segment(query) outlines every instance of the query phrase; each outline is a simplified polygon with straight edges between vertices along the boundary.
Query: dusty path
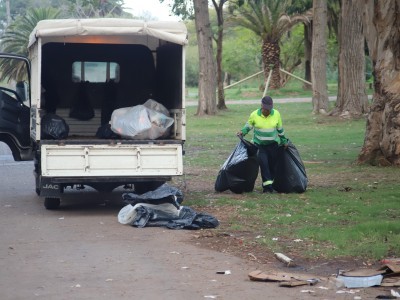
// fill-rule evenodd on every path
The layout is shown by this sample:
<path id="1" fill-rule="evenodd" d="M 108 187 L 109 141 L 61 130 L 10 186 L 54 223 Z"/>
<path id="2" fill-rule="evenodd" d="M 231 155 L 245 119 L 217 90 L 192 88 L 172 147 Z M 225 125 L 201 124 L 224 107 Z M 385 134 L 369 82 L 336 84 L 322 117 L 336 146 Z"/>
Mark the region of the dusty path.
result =
<path id="1" fill-rule="evenodd" d="M 44 209 L 42 200 L 34 192 L 32 169 L 33 165 L 29 162 L 14 163 L 11 157 L 3 154 L 0 161 L 1 180 L 0 185 L 0 238 L 1 242 L 0 255 L 0 299 L 203 299 L 208 298 L 223 299 L 309 299 L 307 295 L 299 295 L 299 290 L 283 290 L 277 286 L 249 281 L 246 275 L 256 267 L 235 257 L 199 248 L 186 242 L 194 232 L 181 230 L 169 230 L 161 228 L 146 228 L 140 229 L 117 223 L 117 216 L 122 204 L 118 199 L 112 199 L 110 204 L 105 206 L 99 194 L 76 195 L 63 203 L 59 210 L 49 211 Z M 233 273 L 229 275 L 220 275 L 215 272 L 229 270 Z"/>

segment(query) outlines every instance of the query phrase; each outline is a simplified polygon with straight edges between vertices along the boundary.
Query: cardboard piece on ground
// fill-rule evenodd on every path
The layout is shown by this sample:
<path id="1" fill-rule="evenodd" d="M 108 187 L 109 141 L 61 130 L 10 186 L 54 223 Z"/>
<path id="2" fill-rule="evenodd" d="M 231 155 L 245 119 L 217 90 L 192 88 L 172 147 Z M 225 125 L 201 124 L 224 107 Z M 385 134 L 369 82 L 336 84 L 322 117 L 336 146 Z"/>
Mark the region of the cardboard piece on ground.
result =
<path id="1" fill-rule="evenodd" d="M 382 279 L 381 286 L 388 287 L 399 287 L 400 285 L 400 278 L 392 277 L 386 277 Z"/>
<path id="2" fill-rule="evenodd" d="M 396 276 L 400 276 L 400 265 L 394 264 L 386 264 L 377 270 L 381 270 L 384 271 L 385 275 L 388 274 L 386 275 Z"/>
<path id="3" fill-rule="evenodd" d="M 281 272 L 273 272 L 273 271 L 266 273 L 259 270 L 255 270 L 257 271 L 253 271 L 248 274 L 249 278 L 253 281 L 276 282 L 297 282 L 295 281 L 305 282 L 305 284 L 311 284 L 316 282 L 316 280 L 321 280 L 317 277 L 312 275 L 304 274 L 287 273 Z M 292 285 L 290 286 L 294 286 L 296 285 Z"/>
<path id="4" fill-rule="evenodd" d="M 297 280 L 293 280 L 291 281 L 283 281 L 279 283 L 279 286 L 286 287 L 293 287 L 298 286 L 309 285 L 309 282 L 307 281 Z"/>

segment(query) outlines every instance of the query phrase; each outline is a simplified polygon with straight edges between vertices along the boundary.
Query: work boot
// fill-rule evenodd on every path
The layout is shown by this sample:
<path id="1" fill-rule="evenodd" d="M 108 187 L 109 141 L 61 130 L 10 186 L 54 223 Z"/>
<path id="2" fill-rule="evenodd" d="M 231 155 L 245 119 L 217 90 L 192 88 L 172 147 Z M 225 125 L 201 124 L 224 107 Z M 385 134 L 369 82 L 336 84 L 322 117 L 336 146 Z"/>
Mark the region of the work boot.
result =
<path id="1" fill-rule="evenodd" d="M 274 193 L 274 189 L 273 189 L 272 185 L 266 185 L 264 186 L 263 187 L 263 193 Z"/>

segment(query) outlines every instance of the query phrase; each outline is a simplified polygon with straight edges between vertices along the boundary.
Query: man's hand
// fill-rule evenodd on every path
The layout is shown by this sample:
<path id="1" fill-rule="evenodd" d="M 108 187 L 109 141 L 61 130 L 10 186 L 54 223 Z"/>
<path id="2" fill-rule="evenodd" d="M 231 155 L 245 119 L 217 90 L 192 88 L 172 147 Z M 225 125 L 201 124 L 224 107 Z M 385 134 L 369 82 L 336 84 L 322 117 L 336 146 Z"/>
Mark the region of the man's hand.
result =
<path id="1" fill-rule="evenodd" d="M 243 137 L 243 135 L 242 131 L 238 131 L 237 134 L 237 136 L 242 137 Z"/>
<path id="2" fill-rule="evenodd" d="M 287 143 L 283 145 L 284 149 L 286 150 L 288 147 L 288 143 Z"/>

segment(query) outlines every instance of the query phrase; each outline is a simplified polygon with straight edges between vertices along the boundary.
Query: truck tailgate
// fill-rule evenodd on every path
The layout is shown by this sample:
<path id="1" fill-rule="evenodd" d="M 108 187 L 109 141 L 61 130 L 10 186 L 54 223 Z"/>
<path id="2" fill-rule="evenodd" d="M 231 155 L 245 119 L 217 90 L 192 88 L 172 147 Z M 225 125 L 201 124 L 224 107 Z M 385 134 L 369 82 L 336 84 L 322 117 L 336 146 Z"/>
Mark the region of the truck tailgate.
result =
<path id="1" fill-rule="evenodd" d="M 183 174 L 182 145 L 178 144 L 145 144 L 133 145 L 127 144 L 105 145 L 59 145 L 51 144 L 41 146 L 41 172 L 42 176 L 49 176 L 54 177 L 61 176 L 65 177 L 100 176 L 174 176 Z"/>

